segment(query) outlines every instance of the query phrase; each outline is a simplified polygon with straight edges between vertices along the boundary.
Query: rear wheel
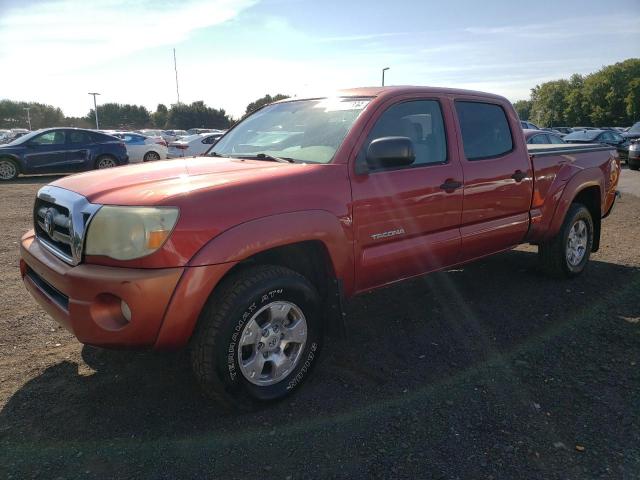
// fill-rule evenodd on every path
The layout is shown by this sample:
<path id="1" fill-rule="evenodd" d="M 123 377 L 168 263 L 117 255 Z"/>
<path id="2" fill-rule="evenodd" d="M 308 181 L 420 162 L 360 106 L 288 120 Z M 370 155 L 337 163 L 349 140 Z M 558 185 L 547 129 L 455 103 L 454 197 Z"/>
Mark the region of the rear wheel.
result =
<path id="1" fill-rule="evenodd" d="M 257 402 L 281 399 L 291 393 L 310 374 L 319 354 L 322 338 L 320 298 L 314 286 L 304 277 L 284 267 L 267 265 L 249 268 L 227 279 L 214 293 L 203 310 L 191 347 L 193 369 L 202 388 L 208 396 L 228 407 L 249 408 Z"/>
<path id="2" fill-rule="evenodd" d="M 547 273 L 557 277 L 573 277 L 583 272 L 589 260 L 593 242 L 593 220 L 588 209 L 582 204 L 574 203 L 570 207 L 559 233 L 550 241 L 539 246 L 539 256 L 542 266 Z"/>
<path id="3" fill-rule="evenodd" d="M 101 169 L 112 168 L 118 166 L 118 164 L 115 158 L 111 156 L 107 155 L 103 155 L 103 156 L 98 157 L 96 161 L 96 167 L 97 169 Z"/>
<path id="4" fill-rule="evenodd" d="M 636 171 L 640 169 L 640 159 L 635 159 L 627 158 L 627 164 L 630 170 L 634 170 Z"/>
<path id="5" fill-rule="evenodd" d="M 19 172 L 17 164 L 11 159 L 2 158 L 0 161 L 0 181 L 9 181 L 14 179 L 18 176 Z"/>
<path id="6" fill-rule="evenodd" d="M 160 160 L 160 156 L 157 152 L 153 151 L 149 151 L 144 155 L 143 160 L 145 162 L 151 161 L 155 161 Z"/>

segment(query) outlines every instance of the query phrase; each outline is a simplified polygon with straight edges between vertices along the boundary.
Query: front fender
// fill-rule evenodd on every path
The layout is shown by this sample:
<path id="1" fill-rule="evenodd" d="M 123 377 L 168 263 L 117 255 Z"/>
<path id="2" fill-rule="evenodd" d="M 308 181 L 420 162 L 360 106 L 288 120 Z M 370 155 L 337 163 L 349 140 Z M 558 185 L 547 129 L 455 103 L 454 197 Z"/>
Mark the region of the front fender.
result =
<path id="1" fill-rule="evenodd" d="M 335 276 L 343 281 L 345 294 L 349 295 L 353 290 L 354 271 L 353 240 L 350 218 L 337 216 L 325 210 L 305 210 L 268 216 L 249 221 L 228 229 L 211 240 L 189 261 L 188 266 L 200 266 L 242 261 L 258 253 L 277 247 L 307 241 L 321 241 L 328 252 Z"/>

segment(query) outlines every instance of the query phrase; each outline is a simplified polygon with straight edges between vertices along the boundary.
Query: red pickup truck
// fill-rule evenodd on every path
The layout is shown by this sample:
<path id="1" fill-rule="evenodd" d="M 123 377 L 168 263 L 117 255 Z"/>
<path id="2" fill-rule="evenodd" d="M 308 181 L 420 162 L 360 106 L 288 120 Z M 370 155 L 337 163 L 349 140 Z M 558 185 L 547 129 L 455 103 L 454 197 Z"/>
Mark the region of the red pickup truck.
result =
<path id="1" fill-rule="evenodd" d="M 136 347 L 159 349 L 190 348 L 195 375 L 208 395 L 226 403 L 241 404 L 284 397 L 306 379 L 317 360 L 324 336 L 343 332 L 343 299 L 398 281 L 455 266 L 529 242 L 539 246 L 541 264 L 552 274 L 571 277 L 584 271 L 591 253 L 599 248 L 601 221 L 613 207 L 621 165 L 614 148 L 595 145 L 538 145 L 527 148 L 516 112 L 505 98 L 480 92 L 422 87 L 390 87 L 346 90 L 331 97 L 286 100 L 262 108 L 233 127 L 205 157 L 151 163 L 68 176 L 40 189 L 34 204 L 34 228 L 22 237 L 20 269 L 27 289 L 51 316 L 71 331 L 83 343 L 113 348 Z"/>

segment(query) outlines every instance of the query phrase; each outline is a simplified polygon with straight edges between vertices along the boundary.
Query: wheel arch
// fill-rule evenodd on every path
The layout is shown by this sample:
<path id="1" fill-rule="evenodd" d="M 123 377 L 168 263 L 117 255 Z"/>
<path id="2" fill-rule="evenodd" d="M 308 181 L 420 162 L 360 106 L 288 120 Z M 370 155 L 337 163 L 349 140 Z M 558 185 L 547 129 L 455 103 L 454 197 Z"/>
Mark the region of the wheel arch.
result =
<path id="1" fill-rule="evenodd" d="M 1 154 L 0 156 L 0 160 L 4 159 L 12 161 L 16 166 L 19 174 L 24 173 L 25 169 L 24 169 L 19 157 L 15 155 L 11 154 Z"/>
<path id="2" fill-rule="evenodd" d="M 563 189 L 545 236 L 545 241 L 553 238 L 560 230 L 571 204 L 576 203 L 581 203 L 585 205 L 591 214 L 594 225 L 594 238 L 592 251 L 596 251 L 599 247 L 600 241 L 604 179 L 602 173 L 598 168 L 583 170 L 570 179 Z"/>

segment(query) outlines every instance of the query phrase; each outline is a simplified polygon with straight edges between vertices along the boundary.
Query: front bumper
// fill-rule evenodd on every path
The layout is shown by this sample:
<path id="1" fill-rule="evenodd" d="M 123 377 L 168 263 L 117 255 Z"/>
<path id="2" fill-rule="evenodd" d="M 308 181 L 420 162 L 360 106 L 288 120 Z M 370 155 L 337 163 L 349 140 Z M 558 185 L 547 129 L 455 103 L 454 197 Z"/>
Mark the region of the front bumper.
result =
<path id="1" fill-rule="evenodd" d="M 63 262 L 41 246 L 33 231 L 29 231 L 22 237 L 20 249 L 21 254 L 20 269 L 24 284 L 29 292 L 51 317 L 75 335 L 80 342 L 103 347 L 120 348 L 152 347 L 165 349 L 182 347 L 188 342 L 203 306 L 214 287 L 233 264 L 159 269 L 122 268 L 83 264 L 72 266 Z M 131 311 L 130 320 L 126 319 L 121 308 L 121 301 L 125 301 Z"/>

